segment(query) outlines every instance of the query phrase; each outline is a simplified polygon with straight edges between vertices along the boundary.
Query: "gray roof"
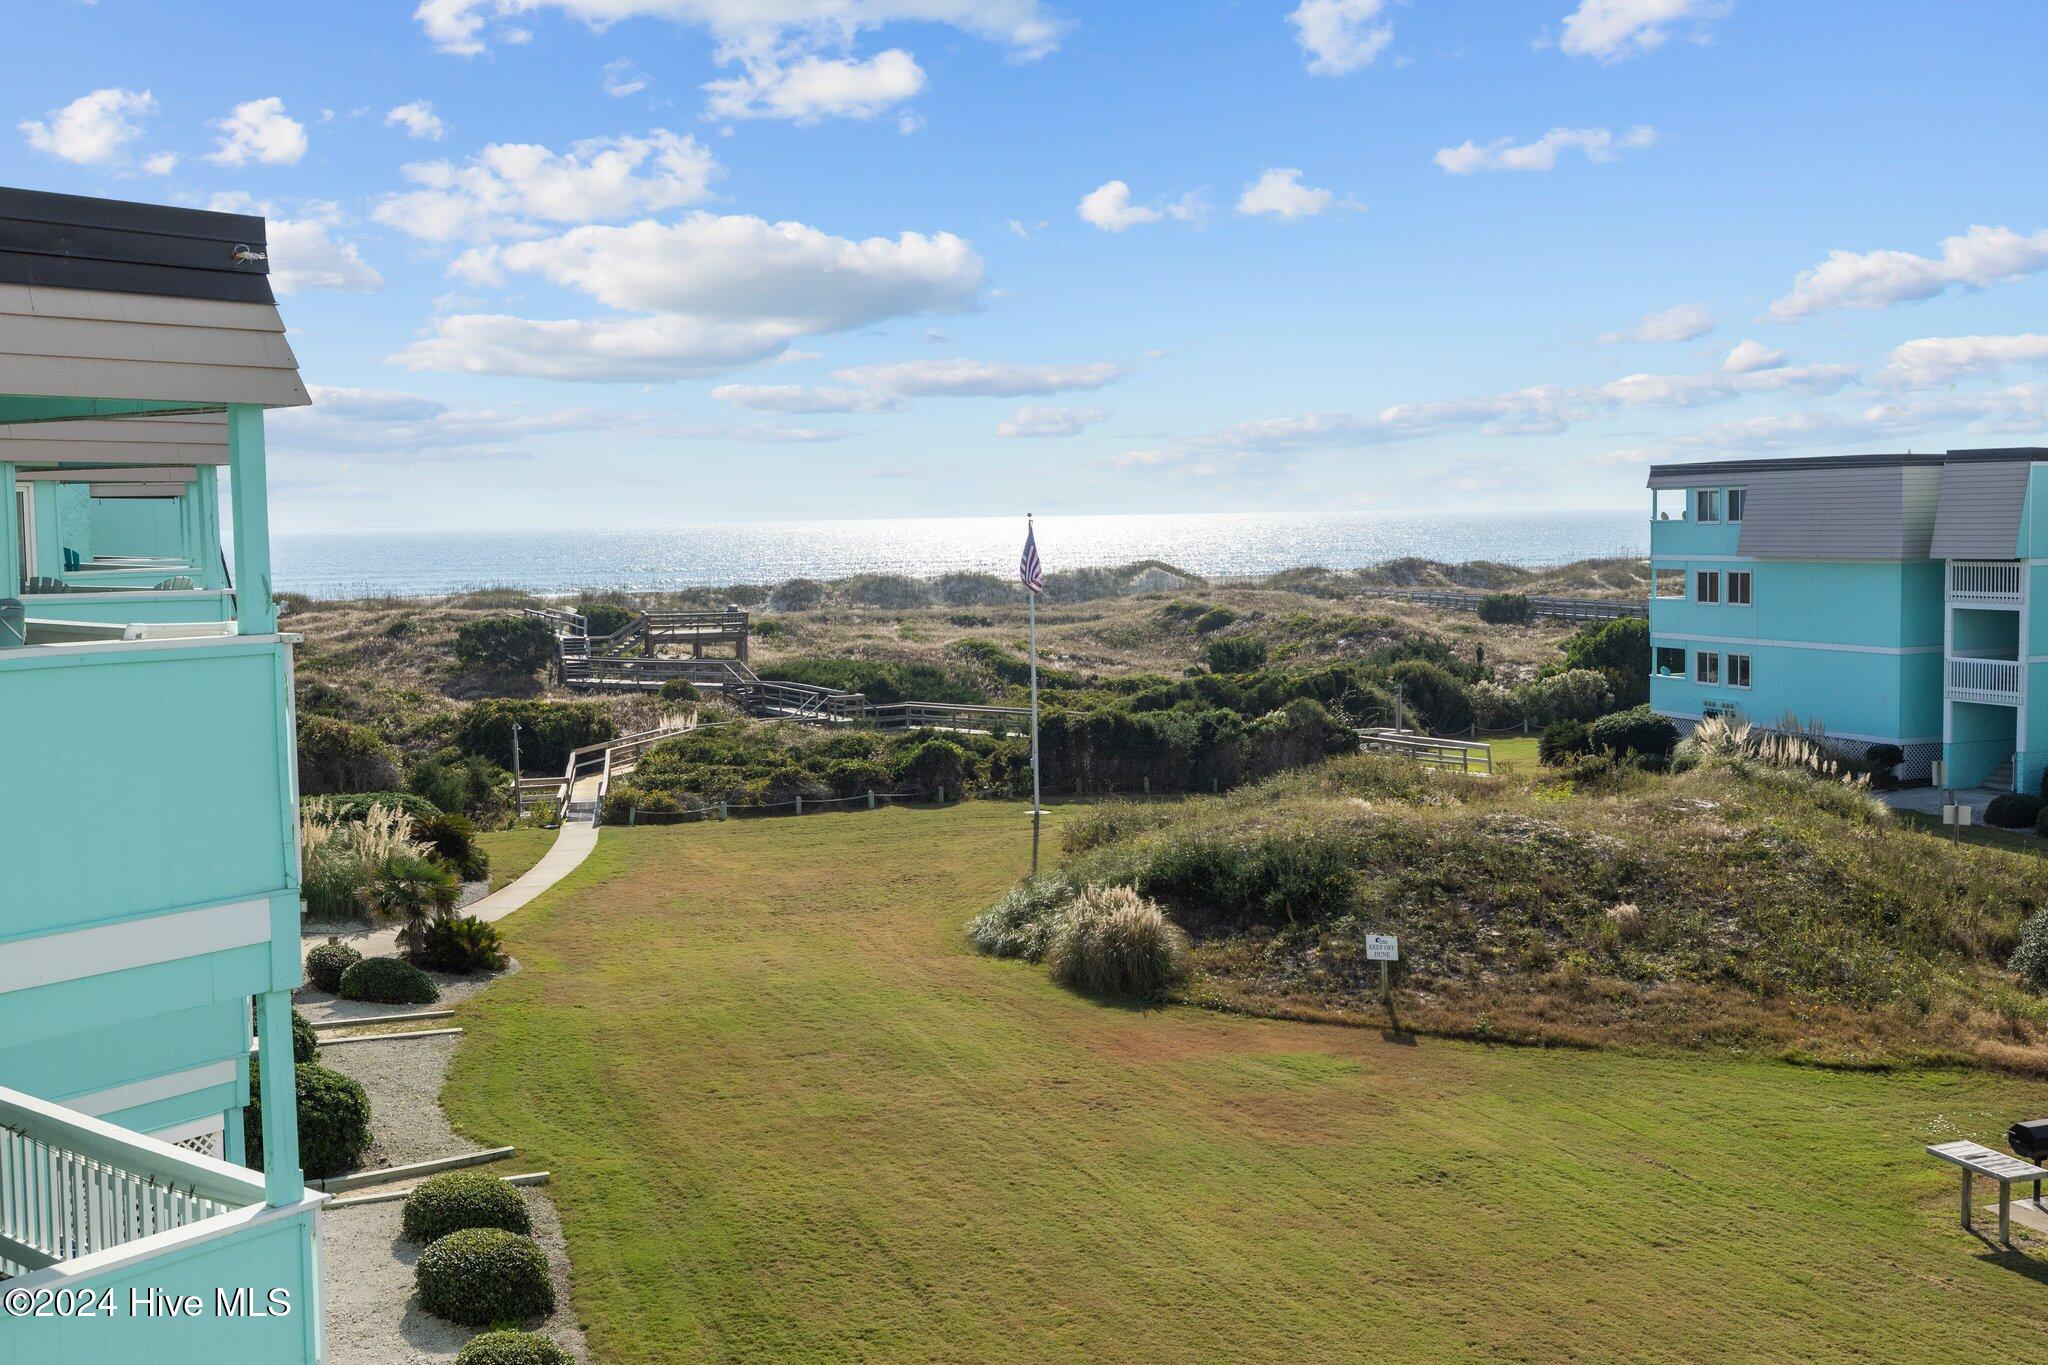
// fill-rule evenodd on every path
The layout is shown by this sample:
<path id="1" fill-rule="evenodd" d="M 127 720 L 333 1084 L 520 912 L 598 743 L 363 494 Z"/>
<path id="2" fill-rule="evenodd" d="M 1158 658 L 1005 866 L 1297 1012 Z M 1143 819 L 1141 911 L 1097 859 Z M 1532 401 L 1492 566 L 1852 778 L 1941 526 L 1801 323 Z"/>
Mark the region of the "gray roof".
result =
<path id="1" fill-rule="evenodd" d="M 262 217 L 0 187 L 0 283 L 268 304 L 275 302 L 269 283 L 265 223 Z"/>

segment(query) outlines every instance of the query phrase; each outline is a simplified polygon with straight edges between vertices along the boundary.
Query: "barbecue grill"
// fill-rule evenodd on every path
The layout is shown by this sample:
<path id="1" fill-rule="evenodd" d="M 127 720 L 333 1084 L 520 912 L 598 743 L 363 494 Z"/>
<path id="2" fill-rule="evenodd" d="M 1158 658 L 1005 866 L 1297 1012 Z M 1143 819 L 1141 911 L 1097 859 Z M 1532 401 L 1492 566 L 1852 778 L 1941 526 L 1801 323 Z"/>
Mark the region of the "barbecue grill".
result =
<path id="1" fill-rule="evenodd" d="M 2040 1166 L 2048 1156 L 2048 1118 L 2017 1122 L 2008 1129 L 2006 1136 L 2007 1143 L 2014 1155 Z M 2034 1180 L 2033 1198 L 2037 1206 L 2041 1203 L 2041 1180 Z"/>

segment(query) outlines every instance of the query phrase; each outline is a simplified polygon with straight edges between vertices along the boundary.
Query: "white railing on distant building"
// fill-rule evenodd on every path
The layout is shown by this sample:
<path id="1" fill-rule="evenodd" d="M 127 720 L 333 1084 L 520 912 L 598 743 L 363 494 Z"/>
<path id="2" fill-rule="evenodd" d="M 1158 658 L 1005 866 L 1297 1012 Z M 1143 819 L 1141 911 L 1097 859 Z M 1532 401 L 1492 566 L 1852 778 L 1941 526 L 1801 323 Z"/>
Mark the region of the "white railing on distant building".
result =
<path id="1" fill-rule="evenodd" d="M 2015 604 L 2020 600 L 2022 585 L 2022 565 L 2017 561 L 1984 561 L 1950 560 L 1947 564 L 1947 594 L 1950 601 Z"/>
<path id="2" fill-rule="evenodd" d="M 1950 657 L 1947 668 L 1947 684 L 1950 698 L 1960 700 L 2016 700 L 2020 693 L 2022 682 L 2022 665 L 2016 660 L 1964 657 Z"/>

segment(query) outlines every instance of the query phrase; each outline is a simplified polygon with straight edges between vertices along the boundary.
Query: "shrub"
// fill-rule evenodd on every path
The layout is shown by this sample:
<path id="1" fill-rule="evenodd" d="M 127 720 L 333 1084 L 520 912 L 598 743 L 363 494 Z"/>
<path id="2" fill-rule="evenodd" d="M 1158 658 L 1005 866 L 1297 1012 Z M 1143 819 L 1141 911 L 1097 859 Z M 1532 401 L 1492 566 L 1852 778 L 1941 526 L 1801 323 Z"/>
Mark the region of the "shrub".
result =
<path id="1" fill-rule="evenodd" d="M 2037 991 L 2048 991 L 2048 909 L 2034 913 L 2027 919 L 2021 929 L 2018 946 L 2008 964 L 2027 986 Z"/>
<path id="2" fill-rule="evenodd" d="M 414 1267 L 420 1304 L 429 1313 L 466 1326 L 483 1327 L 544 1317 L 555 1309 L 555 1296 L 544 1253 L 531 1237 L 495 1228 L 471 1228 L 453 1232 L 427 1246 Z"/>
<path id="3" fill-rule="evenodd" d="M 1407 714 L 1431 732 L 1446 733 L 1465 729 L 1473 723 L 1474 715 L 1466 684 L 1439 664 L 1424 659 L 1412 658 L 1397 662 L 1389 671 L 1390 678 L 1402 686 Z"/>
<path id="4" fill-rule="evenodd" d="M 455 658 L 464 669 L 480 672 L 527 678 L 554 660 L 557 647 L 552 627 L 542 618 L 523 616 L 493 616 L 465 622 L 456 629 Z"/>
<path id="5" fill-rule="evenodd" d="M 1519 684 L 1513 692 L 1527 718 L 1532 722 L 1546 724 L 1561 719 L 1590 722 L 1613 710 L 1614 696 L 1605 674 L 1591 669 L 1573 669 Z"/>
<path id="6" fill-rule="evenodd" d="M 460 814 L 441 814 L 416 823 L 415 835 L 463 881 L 479 881 L 489 876 L 489 857 L 475 842 L 476 829 L 473 822 Z"/>
<path id="7" fill-rule="evenodd" d="M 412 840 L 412 820 L 391 807 L 372 806 L 361 821 L 337 821 L 317 802 L 305 806 L 301 820 L 302 896 L 312 918 L 355 918 L 368 910 L 364 894 L 380 872 L 396 859 L 419 860 L 426 858 L 427 847 Z"/>
<path id="8" fill-rule="evenodd" d="M 584 617 L 589 636 L 600 637 L 613 635 L 638 619 L 638 613 L 622 605 L 605 602 L 580 603 L 576 608 L 576 612 Z"/>
<path id="9" fill-rule="evenodd" d="M 1566 640 L 1563 647 L 1565 669 L 1594 669 L 1605 676 L 1618 705 L 1627 707 L 1647 703 L 1652 663 L 1648 620 L 1631 616 L 1584 627 Z"/>
<path id="10" fill-rule="evenodd" d="M 949 740 L 934 738 L 926 741 L 907 755 L 896 769 L 897 781 L 924 795 L 935 795 L 943 789 L 962 796 L 967 778 L 971 771 L 969 757 L 961 747 Z"/>
<path id="11" fill-rule="evenodd" d="M 1044 957 L 1054 927 L 1078 889 L 1060 876 L 1050 876 L 1016 886 L 993 906 L 968 924 L 967 935 L 976 950 L 992 956 L 1038 962 Z"/>
<path id="12" fill-rule="evenodd" d="M 957 571 L 940 574 L 932 585 L 938 597 L 945 605 L 958 607 L 1006 605 L 1017 600 L 1020 588 L 1015 581 L 980 572 Z"/>
<path id="13" fill-rule="evenodd" d="M 2032 829 L 2048 804 L 2041 798 L 2024 793 L 2008 792 L 1993 798 L 1985 808 L 1984 817 L 1985 823 L 2002 828 L 2015 829 Z"/>
<path id="14" fill-rule="evenodd" d="M 1481 729 L 1490 730 L 1506 729 L 1521 724 L 1528 714 L 1518 689 L 1509 689 L 1488 681 L 1482 681 L 1469 688 L 1468 696 L 1473 709 L 1475 722 Z"/>
<path id="15" fill-rule="evenodd" d="M 1676 727 L 1669 719 L 1653 714 L 1646 704 L 1602 717 L 1591 724 L 1589 731 L 1593 751 L 1618 757 L 1631 755 L 1652 760 L 1668 759 L 1677 745 L 1679 737 Z"/>
<path id="16" fill-rule="evenodd" d="M 309 796 L 388 790 L 400 784 L 398 753 L 371 729 L 323 716 L 301 715 L 298 727 L 298 769 L 301 794 Z"/>
<path id="17" fill-rule="evenodd" d="M 1592 741 L 1588 726 L 1576 720 L 1557 720 L 1546 727 L 1538 741 L 1538 755 L 1540 763 L 1547 766 L 1563 766 L 1592 752 Z"/>
<path id="18" fill-rule="evenodd" d="M 475 971 L 499 971 L 508 963 L 497 926 L 472 915 L 438 921 L 427 929 L 423 960 L 431 969 L 466 976 Z"/>
<path id="19" fill-rule="evenodd" d="M 463 713 L 455 728 L 455 743 L 462 752 L 483 757 L 508 770 L 513 766 L 512 725 L 520 725 L 520 760 L 525 773 L 561 773 L 571 750 L 618 737 L 617 723 L 601 704 L 502 698 L 490 698 L 472 704 Z"/>
<path id="20" fill-rule="evenodd" d="M 383 1004 L 430 1004 L 439 999 L 439 990 L 427 975 L 413 964 L 397 958 L 371 957 L 352 965 L 342 973 L 339 983 L 339 995 L 344 999 Z"/>
<path id="21" fill-rule="evenodd" d="M 423 1244 L 432 1243 L 449 1234 L 467 1228 L 495 1228 L 522 1234 L 532 1230 L 529 1207 L 518 1189 L 489 1174 L 473 1170 L 455 1170 L 423 1180 L 403 1202 L 402 1226 L 405 1236 Z"/>
<path id="22" fill-rule="evenodd" d="M 417 822 L 442 812 L 462 815 L 489 826 L 498 824 L 514 810 L 511 772 L 485 757 L 467 754 L 453 746 L 439 750 L 414 766 L 406 781 L 408 791 L 437 808 L 428 812 L 412 811 Z"/>
<path id="23" fill-rule="evenodd" d="M 1905 760 L 1904 750 L 1896 745 L 1885 743 L 1871 744 L 1865 749 L 1862 762 L 1870 774 L 1873 786 L 1881 790 L 1889 790 L 1897 785 L 1897 769 Z"/>
<path id="24" fill-rule="evenodd" d="M 1143 894 L 1207 910 L 1227 921 L 1241 923 L 1318 921 L 1337 913 L 1348 902 L 1353 882 L 1353 858 L 1350 844 L 1336 833 L 1262 830 L 1236 836 L 1188 831 L 1159 843 L 1139 870 L 1138 888 Z"/>
<path id="25" fill-rule="evenodd" d="M 455 1365 L 570 1365 L 570 1357 L 549 1337 L 539 1333 L 515 1330 L 495 1330 L 479 1334 L 466 1343 L 455 1359 Z"/>
<path id="26" fill-rule="evenodd" d="M 417 961 L 425 951 L 427 928 L 447 914 L 461 894 L 461 885 L 455 873 L 438 859 L 409 852 L 396 853 L 372 870 L 361 891 L 362 901 L 375 919 L 397 921 L 400 939 L 407 957 Z"/>
<path id="27" fill-rule="evenodd" d="M 301 798 L 301 814 L 315 813 L 335 824 L 360 824 L 370 820 L 374 814 L 390 817 L 402 814 L 414 823 L 441 813 L 443 808 L 429 798 L 406 791 L 389 790 L 339 794 Z"/>
<path id="28" fill-rule="evenodd" d="M 1214 673 L 1242 673 L 1254 671 L 1264 666 L 1268 658 L 1268 649 L 1264 642 L 1251 637 L 1235 637 L 1211 640 L 1203 648 L 1203 660 Z"/>
<path id="29" fill-rule="evenodd" d="M 357 1170 L 371 1142 L 371 1105 L 362 1087 L 354 1079 L 310 1062 L 295 1065 L 297 1121 L 301 1168 L 308 1177 L 318 1179 Z M 244 1111 L 245 1163 L 259 1170 L 262 1165 L 262 1107 L 260 1066 L 251 1065 L 251 1098 Z"/>
<path id="30" fill-rule="evenodd" d="M 695 684 L 686 679 L 676 678 L 664 682 L 659 689 L 658 695 L 661 701 L 679 704 L 694 704 L 699 702 L 701 698 L 700 693 Z"/>
<path id="31" fill-rule="evenodd" d="M 1066 987 L 1091 995 L 1146 1000 L 1155 999 L 1187 976 L 1188 941 L 1185 934 L 1166 917 L 1161 908 L 1129 887 L 1088 887 L 1056 921 L 1044 956 L 1053 979 Z"/>
<path id="32" fill-rule="evenodd" d="M 1477 613 L 1482 621 L 1491 624 L 1525 624 L 1533 619 L 1534 611 L 1532 602 L 1526 595 L 1513 593 L 1493 593 L 1482 597 L 1476 606 Z"/>
<path id="33" fill-rule="evenodd" d="M 816 609 L 824 601 L 824 588 L 821 583 L 807 578 L 795 578 L 779 584 L 770 591 L 768 602 L 774 611 L 802 611 Z"/>
<path id="34" fill-rule="evenodd" d="M 892 610 L 916 609 L 933 605 L 932 587 L 920 580 L 897 574 L 871 573 L 855 575 L 844 580 L 837 586 L 846 599 L 859 605 Z"/>
<path id="35" fill-rule="evenodd" d="M 1205 611 L 1195 618 L 1193 622 L 1194 630 L 1200 634 L 1209 634 L 1220 630 L 1234 623 L 1238 619 L 1238 613 L 1229 608 L 1219 606 Z"/>
<path id="36" fill-rule="evenodd" d="M 337 941 L 319 944 L 308 952 L 305 959 L 305 972 L 310 983 L 329 994 L 338 994 L 342 975 L 349 967 L 362 960 L 362 954 L 352 946 Z"/>
<path id="37" fill-rule="evenodd" d="M 318 1038 L 310 1022 L 295 1007 L 290 1014 L 294 1063 L 310 1063 L 318 1058 Z"/>

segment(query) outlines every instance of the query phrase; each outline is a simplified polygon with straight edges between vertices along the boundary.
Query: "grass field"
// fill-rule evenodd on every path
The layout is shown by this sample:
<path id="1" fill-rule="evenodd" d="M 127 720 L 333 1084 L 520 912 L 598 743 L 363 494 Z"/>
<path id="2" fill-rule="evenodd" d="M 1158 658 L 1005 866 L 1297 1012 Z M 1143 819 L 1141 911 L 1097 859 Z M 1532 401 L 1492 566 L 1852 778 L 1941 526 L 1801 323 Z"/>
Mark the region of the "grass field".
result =
<path id="1" fill-rule="evenodd" d="M 490 858 L 490 890 L 495 891 L 515 880 L 539 861 L 556 840 L 558 830 L 531 827 L 483 833 L 477 836 L 477 842 Z"/>
<path id="2" fill-rule="evenodd" d="M 1968 1073 L 1850 1074 L 1701 1056 L 1497 1048 L 1194 1011 L 1109 1009 L 1060 992 L 1035 968 L 971 955 L 960 926 L 1022 869 L 1027 833 L 1013 806 L 971 805 L 609 832 L 578 873 L 502 926 L 525 969 L 460 1008 L 468 1033 L 444 1097 L 457 1126 L 478 1140 L 518 1144 L 522 1169 L 551 1169 L 575 1264 L 574 1310 L 605 1362 L 725 1360 L 1961 1360 L 2036 1349 L 2048 1261 L 1994 1252 L 1956 1227 L 1955 1182 L 1919 1145 L 1958 1136 L 1995 1138 L 2012 1118 L 2048 1112 L 2048 1087 Z"/>

